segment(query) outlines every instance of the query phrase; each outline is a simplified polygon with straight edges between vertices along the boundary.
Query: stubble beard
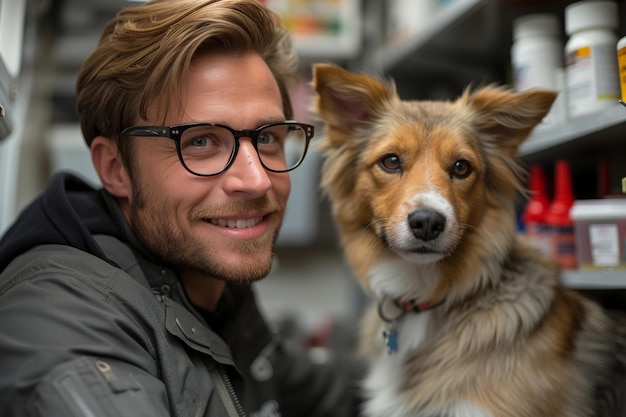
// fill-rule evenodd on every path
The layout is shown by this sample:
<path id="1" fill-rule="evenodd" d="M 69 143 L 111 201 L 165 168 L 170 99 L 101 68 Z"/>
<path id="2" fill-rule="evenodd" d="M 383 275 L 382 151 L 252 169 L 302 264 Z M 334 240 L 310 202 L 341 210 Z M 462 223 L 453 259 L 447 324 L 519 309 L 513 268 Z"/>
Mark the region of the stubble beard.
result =
<path id="1" fill-rule="evenodd" d="M 137 184 L 134 188 L 130 212 L 131 225 L 138 240 L 152 253 L 177 270 L 188 270 L 228 282 L 247 283 L 261 279 L 268 275 L 271 270 L 273 257 L 273 248 L 280 229 L 280 224 L 271 232 L 258 239 L 228 243 L 230 252 L 236 251 L 244 259 L 236 264 L 225 262 L 223 253 L 184 233 L 176 224 L 166 206 L 158 196 L 152 195 Z M 203 221 L 212 217 L 219 217 L 218 213 L 240 213 L 244 208 L 277 209 L 278 203 L 271 203 L 267 197 L 246 203 L 240 202 L 227 207 L 212 209 L 210 214 L 207 210 L 195 211 L 190 215 L 189 222 Z M 285 208 L 280 208 L 281 219 Z"/>

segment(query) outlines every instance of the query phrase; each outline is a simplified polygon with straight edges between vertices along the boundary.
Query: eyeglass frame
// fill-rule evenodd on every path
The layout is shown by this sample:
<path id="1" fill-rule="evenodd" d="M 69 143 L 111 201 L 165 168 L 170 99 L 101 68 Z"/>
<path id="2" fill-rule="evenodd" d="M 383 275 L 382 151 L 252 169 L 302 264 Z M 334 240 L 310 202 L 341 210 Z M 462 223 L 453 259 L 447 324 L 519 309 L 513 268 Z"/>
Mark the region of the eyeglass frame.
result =
<path id="1" fill-rule="evenodd" d="M 307 153 L 310 141 L 314 135 L 314 127 L 315 126 L 291 120 L 269 123 L 260 126 L 255 129 L 247 129 L 237 130 L 225 125 L 205 122 L 196 122 L 172 125 L 170 126 L 142 126 L 140 125 L 127 127 L 120 132 L 120 136 L 153 137 L 163 137 L 171 139 L 175 142 L 179 160 L 185 169 L 192 174 L 201 177 L 210 177 L 220 175 L 229 169 L 237 156 L 240 144 L 238 139 L 245 137 L 252 139 L 252 143 L 256 151 L 262 166 L 270 172 L 281 173 L 289 172 L 300 166 L 304 159 Z M 234 141 L 234 146 L 228 161 L 222 170 L 212 174 L 200 174 L 193 171 L 185 164 L 180 145 L 182 135 L 185 130 L 201 126 L 208 126 L 224 128 L 231 133 Z M 258 137 L 261 131 L 267 128 L 279 125 L 299 126 L 305 133 L 305 140 L 304 149 L 300 158 L 294 166 L 285 170 L 278 170 L 272 169 L 266 166 L 259 152 L 257 145 Z"/>

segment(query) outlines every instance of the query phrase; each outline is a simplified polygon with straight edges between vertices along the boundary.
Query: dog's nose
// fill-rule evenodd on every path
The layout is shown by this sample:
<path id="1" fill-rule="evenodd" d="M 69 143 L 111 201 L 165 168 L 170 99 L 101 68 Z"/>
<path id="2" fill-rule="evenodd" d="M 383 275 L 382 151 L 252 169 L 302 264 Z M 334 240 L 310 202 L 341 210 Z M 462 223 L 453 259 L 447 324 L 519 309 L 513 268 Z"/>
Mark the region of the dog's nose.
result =
<path id="1" fill-rule="evenodd" d="M 408 223 L 415 237 L 424 241 L 432 240 L 436 238 L 444 231 L 446 220 L 443 215 L 436 211 L 428 209 L 418 209 L 408 214 Z"/>

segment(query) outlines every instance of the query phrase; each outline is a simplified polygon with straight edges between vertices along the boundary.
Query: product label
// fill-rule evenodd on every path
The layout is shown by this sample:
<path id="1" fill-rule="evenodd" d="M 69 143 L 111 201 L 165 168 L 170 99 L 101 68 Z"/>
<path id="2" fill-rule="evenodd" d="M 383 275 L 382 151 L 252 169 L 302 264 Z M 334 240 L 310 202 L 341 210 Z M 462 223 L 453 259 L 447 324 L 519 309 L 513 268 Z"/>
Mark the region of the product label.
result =
<path id="1" fill-rule="evenodd" d="M 589 226 L 589 237 L 592 260 L 593 264 L 597 266 L 615 266 L 619 265 L 619 233 L 617 225 L 613 224 L 594 224 Z"/>
<path id="2" fill-rule="evenodd" d="M 577 267 L 576 244 L 574 230 L 573 226 L 559 226 L 551 228 L 552 242 L 552 256 L 553 258 L 561 268 L 568 269 L 573 269 Z"/>
<path id="3" fill-rule="evenodd" d="M 586 47 L 582 47 L 577 49 L 575 53 L 577 59 L 590 58 L 592 50 L 591 47 L 587 46 Z"/>
<path id="4" fill-rule="evenodd" d="M 626 101 L 626 47 L 625 47 L 618 50 L 617 53 L 618 65 L 620 81 L 621 97 L 622 101 Z"/>
<path id="5" fill-rule="evenodd" d="M 570 113 L 573 117 L 583 113 L 598 110 L 598 104 L 602 104 L 618 99 L 620 90 L 619 77 L 617 71 L 617 57 L 613 45 L 595 45 L 582 47 L 570 52 L 566 56 L 566 78 Z"/>
<path id="6" fill-rule="evenodd" d="M 514 86 L 516 91 L 523 91 L 530 88 L 529 73 L 530 69 L 528 65 L 518 65 L 513 67 L 514 79 Z"/>
<path id="7" fill-rule="evenodd" d="M 590 55 L 585 55 L 581 50 L 586 50 L 589 48 L 581 48 L 567 54 L 566 60 L 567 64 L 567 83 L 568 95 L 571 109 L 575 110 L 578 104 L 592 97 L 593 89 L 592 77 L 593 73 L 592 63 Z"/>
<path id="8" fill-rule="evenodd" d="M 526 234 L 530 239 L 545 255 L 550 256 L 552 255 L 552 238 L 550 232 L 550 228 L 546 224 L 540 223 L 529 222 L 526 226 Z"/>
<path id="9" fill-rule="evenodd" d="M 594 60 L 594 74 L 596 99 L 601 100 L 617 100 L 619 97 L 619 78 L 617 68 L 617 58 L 615 52 L 615 45 L 598 45 L 593 48 Z"/>

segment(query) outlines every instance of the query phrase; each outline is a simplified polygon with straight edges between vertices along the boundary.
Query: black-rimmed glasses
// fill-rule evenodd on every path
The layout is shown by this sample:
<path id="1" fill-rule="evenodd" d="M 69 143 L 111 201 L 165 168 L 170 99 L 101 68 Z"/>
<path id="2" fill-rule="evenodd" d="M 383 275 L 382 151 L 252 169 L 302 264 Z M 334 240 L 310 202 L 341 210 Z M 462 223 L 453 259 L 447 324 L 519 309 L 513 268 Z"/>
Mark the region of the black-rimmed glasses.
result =
<path id="1" fill-rule="evenodd" d="M 256 129 L 235 130 L 227 126 L 208 123 L 192 123 L 169 126 L 133 126 L 122 130 L 121 135 L 144 137 L 165 137 L 175 141 L 178 155 L 182 164 L 190 173 L 200 176 L 214 176 L 226 171 L 232 164 L 237 154 L 239 146 L 239 138 L 250 137 L 264 168 L 272 172 L 287 172 L 294 169 L 300 165 L 306 154 L 310 140 L 314 134 L 314 126 L 293 121 L 265 124 Z"/>

